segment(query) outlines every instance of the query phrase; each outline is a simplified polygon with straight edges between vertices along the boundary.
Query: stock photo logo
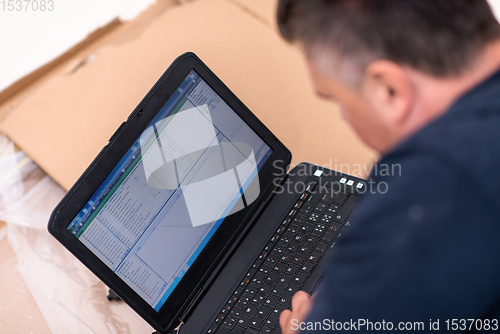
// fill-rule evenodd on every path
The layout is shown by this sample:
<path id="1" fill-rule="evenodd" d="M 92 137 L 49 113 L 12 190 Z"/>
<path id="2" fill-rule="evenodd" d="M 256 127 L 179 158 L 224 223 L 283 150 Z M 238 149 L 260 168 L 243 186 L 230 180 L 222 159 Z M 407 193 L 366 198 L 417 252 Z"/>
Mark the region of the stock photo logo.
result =
<path id="1" fill-rule="evenodd" d="M 228 141 L 223 135 L 218 135 L 211 118 L 210 111 L 207 105 L 202 105 L 197 107 L 181 109 L 176 113 L 155 123 L 144 132 L 140 139 L 144 171 L 148 186 L 158 189 L 175 191 L 180 186 L 190 218 L 193 227 L 204 225 L 242 210 L 256 200 L 260 193 L 257 165 L 252 147 L 245 143 Z"/>

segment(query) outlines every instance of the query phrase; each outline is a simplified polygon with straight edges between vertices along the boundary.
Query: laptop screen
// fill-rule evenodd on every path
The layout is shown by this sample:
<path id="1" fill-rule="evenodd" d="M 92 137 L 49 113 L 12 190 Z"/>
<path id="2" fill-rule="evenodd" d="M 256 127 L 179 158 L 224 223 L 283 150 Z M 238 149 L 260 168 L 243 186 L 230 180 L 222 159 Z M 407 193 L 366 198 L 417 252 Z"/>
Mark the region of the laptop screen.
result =
<path id="1" fill-rule="evenodd" d="M 220 97 L 196 72 L 192 71 L 175 92 L 70 224 L 67 229 L 123 280 L 155 310 L 159 311 L 162 306 L 226 217 L 245 208 L 258 198 L 260 191 L 258 173 L 273 151 Z"/>

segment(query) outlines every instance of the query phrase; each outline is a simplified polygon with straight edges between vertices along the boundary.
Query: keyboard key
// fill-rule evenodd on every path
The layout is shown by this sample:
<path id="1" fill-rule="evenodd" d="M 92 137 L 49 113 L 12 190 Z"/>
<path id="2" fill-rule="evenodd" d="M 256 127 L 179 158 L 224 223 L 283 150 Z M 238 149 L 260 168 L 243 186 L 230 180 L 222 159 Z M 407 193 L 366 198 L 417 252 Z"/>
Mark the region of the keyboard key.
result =
<path id="1" fill-rule="evenodd" d="M 243 307 L 245 307 L 249 305 L 252 300 L 252 297 L 247 295 L 242 295 L 242 297 L 238 300 L 237 305 Z"/>
<path id="2" fill-rule="evenodd" d="M 310 193 L 314 192 L 318 184 L 318 183 L 313 181 L 309 183 L 306 189 L 306 193 Z"/>
<path id="3" fill-rule="evenodd" d="M 276 284 L 280 276 L 280 274 L 276 272 L 271 272 L 266 279 L 266 282 L 273 285 Z"/>
<path id="4" fill-rule="evenodd" d="M 291 294 L 285 293 L 286 294 L 282 295 L 279 301 L 279 303 L 283 304 L 287 306 L 291 304 L 291 301 L 293 296 Z"/>
<path id="5" fill-rule="evenodd" d="M 306 263 L 302 264 L 300 271 L 302 272 L 309 273 L 311 272 L 314 267 L 314 264 L 308 262 L 304 262 Z"/>
<path id="6" fill-rule="evenodd" d="M 317 224 L 314 230 L 314 233 L 320 234 L 321 235 L 325 233 L 327 229 L 327 225 L 323 224 Z"/>
<path id="7" fill-rule="evenodd" d="M 314 206 L 313 206 L 309 204 L 304 204 L 301 209 L 299 213 L 305 216 L 309 215 L 313 210 Z"/>
<path id="8" fill-rule="evenodd" d="M 299 232 L 300 226 L 294 223 L 293 223 L 291 224 L 290 224 L 286 232 L 294 235 Z"/>
<path id="9" fill-rule="evenodd" d="M 348 196 L 348 194 L 339 191 L 331 188 L 326 188 L 328 189 L 325 189 L 323 194 L 320 200 L 328 203 L 332 203 L 340 205 L 344 204 L 345 201 Z"/>
<path id="10" fill-rule="evenodd" d="M 306 244 L 308 243 L 304 244 L 300 247 L 299 252 L 302 253 L 308 254 L 313 248 L 314 247 L 310 244 Z"/>
<path id="11" fill-rule="evenodd" d="M 321 256 L 320 254 L 314 252 L 312 253 L 311 253 L 308 257 L 307 261 L 311 263 L 316 264 L 319 260 Z"/>
<path id="12" fill-rule="evenodd" d="M 335 220 L 336 220 L 341 223 L 343 223 L 346 218 L 349 217 L 350 214 L 358 200 L 358 197 L 356 196 L 351 195 L 347 200 L 338 214 L 334 216 Z"/>
<path id="13" fill-rule="evenodd" d="M 268 242 L 268 243 L 265 247 L 263 251 L 271 252 L 274 247 L 275 244 L 272 242 Z"/>
<path id="14" fill-rule="evenodd" d="M 274 333 L 274 329 L 272 328 L 265 327 L 263 328 L 259 331 L 259 334 L 270 334 Z"/>
<path id="15" fill-rule="evenodd" d="M 339 212 L 341 207 L 342 206 L 340 206 L 336 204 L 331 204 L 327 210 L 326 213 L 329 214 L 333 215 Z"/>
<path id="16" fill-rule="evenodd" d="M 284 285 L 288 285 L 292 280 L 293 278 L 292 276 L 287 274 L 283 274 L 283 276 L 279 279 L 279 283 Z"/>
<path id="17" fill-rule="evenodd" d="M 288 268 L 287 268 L 285 272 L 288 274 L 293 275 L 297 273 L 300 267 L 296 264 L 292 264 L 294 263 L 290 264 Z"/>
<path id="18" fill-rule="evenodd" d="M 286 288 L 286 286 L 282 284 L 277 284 L 279 285 L 274 286 L 272 290 L 272 294 L 276 295 L 277 296 L 281 296 L 284 292 Z"/>
<path id="19" fill-rule="evenodd" d="M 281 233 L 275 233 L 271 239 L 271 240 L 269 241 L 274 243 L 279 241 L 281 237 Z"/>
<path id="20" fill-rule="evenodd" d="M 273 267 L 273 271 L 276 271 L 281 275 L 287 267 L 287 265 L 283 263 L 279 262 L 280 263 L 276 263 Z"/>
<path id="21" fill-rule="evenodd" d="M 269 306 L 270 307 L 274 307 L 278 301 L 279 299 L 279 297 L 271 294 L 272 295 L 267 296 L 266 301 L 265 299 L 264 304 Z M 280 294 L 281 295 L 283 292 L 280 293 Z M 284 290 L 284 285 L 283 288 Z M 274 291 L 273 292 L 274 294 Z"/>
<path id="22" fill-rule="evenodd" d="M 302 242 L 299 242 L 296 241 L 292 242 L 292 243 L 288 245 L 288 250 L 294 253 L 298 252 L 299 249 L 302 244 Z"/>
<path id="23" fill-rule="evenodd" d="M 307 202 L 307 204 L 314 206 L 316 205 L 316 204 L 322 196 L 323 195 L 318 192 L 313 192 L 315 193 L 311 193 Z"/>
<path id="24" fill-rule="evenodd" d="M 264 320 L 263 318 L 256 317 L 250 321 L 250 325 L 249 326 L 258 330 L 263 326 Z"/>
<path id="25" fill-rule="evenodd" d="M 328 244 L 331 244 L 332 242 L 335 238 L 335 234 L 328 232 L 327 233 L 326 232 L 321 240 L 322 241 Z"/>
<path id="26" fill-rule="evenodd" d="M 308 222 L 304 223 L 303 223 L 301 227 L 301 230 L 307 233 L 310 233 L 315 227 L 315 225 L 311 223 L 306 223 Z"/>
<path id="27" fill-rule="evenodd" d="M 319 202 L 313 210 L 316 213 L 324 213 L 328 208 L 329 206 L 330 205 L 322 202 Z"/>
<path id="28" fill-rule="evenodd" d="M 308 234 L 304 232 L 301 232 L 296 235 L 295 234 L 294 241 L 295 241 L 302 244 L 307 236 L 308 236 Z"/>
<path id="29" fill-rule="evenodd" d="M 337 223 L 332 223 L 329 227 L 328 229 L 330 233 L 334 233 L 335 234 L 339 232 L 342 226 L 341 224 Z"/>
<path id="30" fill-rule="evenodd" d="M 280 254 L 274 252 L 274 251 L 270 253 L 266 260 L 269 263 L 274 264 L 278 262 L 280 255 Z"/>
<path id="31" fill-rule="evenodd" d="M 244 334 L 258 334 L 258 330 L 251 328 L 247 328 Z"/>
<path id="32" fill-rule="evenodd" d="M 317 234 L 313 233 L 307 238 L 307 242 L 312 244 L 316 244 L 320 240 L 321 236 Z M 328 234 L 327 232 L 326 234 Z"/>
<path id="33" fill-rule="evenodd" d="M 296 284 L 302 285 L 305 284 L 306 281 L 308 277 L 309 276 L 303 273 L 299 273 L 294 277 L 293 282 Z"/>
<path id="34" fill-rule="evenodd" d="M 259 292 L 261 292 L 267 295 L 268 294 L 272 291 L 273 287 L 272 285 L 265 283 L 259 288 Z"/>
<path id="35" fill-rule="evenodd" d="M 256 270 L 262 265 L 263 261 L 259 260 L 258 260 L 256 261 L 255 261 L 251 268 L 252 269 L 256 269 Z"/>
<path id="36" fill-rule="evenodd" d="M 271 265 L 267 264 L 263 264 L 259 269 L 259 273 L 265 276 L 269 275 L 271 272 L 273 267 Z"/>
<path id="37" fill-rule="evenodd" d="M 259 310 L 257 314 L 261 317 L 263 318 L 267 318 L 271 312 L 272 310 L 272 308 L 268 306 L 264 305 Z"/>
<path id="38" fill-rule="evenodd" d="M 221 327 L 217 330 L 216 334 L 229 334 L 231 330 L 231 329 L 225 327 Z"/>
<path id="39" fill-rule="evenodd" d="M 230 333 L 231 334 L 243 334 L 245 330 L 245 329 L 238 326 L 235 326 Z"/>
<path id="40" fill-rule="evenodd" d="M 263 284 L 266 278 L 264 275 L 260 274 L 256 274 L 254 277 L 253 279 L 252 277 L 251 284 L 253 284 L 259 286 Z"/>
<path id="41" fill-rule="evenodd" d="M 214 323 L 221 324 L 224 320 L 226 316 L 225 314 L 220 314 L 216 317 L 218 318 L 215 318 Z"/>
<path id="42" fill-rule="evenodd" d="M 292 262 L 300 265 L 307 259 L 308 255 L 304 253 L 299 253 L 295 255 Z"/>
<path id="43" fill-rule="evenodd" d="M 286 232 L 287 226 L 288 225 L 282 225 L 276 230 L 276 234 L 280 235 L 284 233 L 285 230 Z M 273 244 L 275 243 L 270 241 L 269 244 Z"/>
<path id="44" fill-rule="evenodd" d="M 245 290 L 244 287 L 239 286 L 234 292 L 233 295 L 236 296 L 240 296 L 243 292 Z"/>
<path id="45" fill-rule="evenodd" d="M 240 284 L 241 287 L 245 287 L 250 281 L 250 278 L 244 278 Z"/>
<path id="46" fill-rule="evenodd" d="M 266 299 L 266 295 L 262 293 L 258 293 L 252 300 L 252 303 L 259 306 L 263 304 L 265 304 L 264 303 Z"/>
<path id="47" fill-rule="evenodd" d="M 244 310 L 244 308 L 238 306 L 234 306 L 231 311 L 230 314 L 236 318 L 238 318 L 243 314 Z"/>
<path id="48" fill-rule="evenodd" d="M 293 283 L 288 287 L 287 286 L 286 292 L 293 295 L 297 292 L 299 291 L 301 286 L 299 284 Z"/>
<path id="49" fill-rule="evenodd" d="M 287 264 L 292 261 L 294 254 L 294 253 L 287 251 L 286 253 L 281 256 L 280 261 Z"/>
<path id="50" fill-rule="evenodd" d="M 259 288 L 256 286 L 252 284 L 249 284 L 244 291 L 245 294 L 251 296 L 255 295 L 257 292 Z"/>
<path id="51" fill-rule="evenodd" d="M 238 320 L 238 326 L 245 327 L 247 327 L 252 319 L 252 318 L 246 315 L 242 315 Z"/>
<path id="52" fill-rule="evenodd" d="M 282 304 L 277 304 L 274 308 L 272 312 L 273 315 L 279 317 L 279 316 L 283 310 L 288 309 L 288 306 L 286 306 Z"/>
<path id="53" fill-rule="evenodd" d="M 236 325 L 237 319 L 230 316 L 229 317 L 228 315 L 222 324 L 222 326 L 229 328 L 233 328 Z"/>
<path id="54" fill-rule="evenodd" d="M 321 217 L 319 214 L 313 213 L 309 216 L 308 220 L 309 222 L 313 222 L 315 223 L 319 221 Z"/>
<path id="55" fill-rule="evenodd" d="M 285 233 L 282 237 L 281 241 L 284 243 L 288 244 L 292 242 L 294 238 L 294 235 L 289 233 Z"/>
<path id="56" fill-rule="evenodd" d="M 256 269 L 250 269 L 245 276 L 246 278 L 250 278 L 251 279 L 257 271 Z"/>
<path id="57" fill-rule="evenodd" d="M 309 199 L 310 193 L 306 192 L 305 192 L 300 196 L 299 200 L 306 201 L 307 201 L 308 197 Z"/>
<path id="58" fill-rule="evenodd" d="M 306 221 L 307 217 L 308 214 L 309 216 L 309 212 L 300 211 L 302 212 L 297 214 L 293 220 L 293 223 L 296 224 L 300 225 L 304 223 Z M 302 214 L 306 214 L 304 215 Z"/>
<path id="59" fill-rule="evenodd" d="M 237 296 L 233 296 L 228 300 L 227 304 L 232 305 L 234 305 L 238 299 L 238 297 Z"/>
<path id="60" fill-rule="evenodd" d="M 252 317 L 256 315 L 258 308 L 258 306 L 256 305 L 251 304 L 245 309 L 244 314 L 250 317 Z"/>
<path id="61" fill-rule="evenodd" d="M 327 213 L 322 216 L 321 221 L 323 223 L 327 223 L 327 224 L 332 222 L 333 220 L 333 215 Z"/>
<path id="62" fill-rule="evenodd" d="M 225 305 L 227 306 L 224 306 L 220 313 L 221 314 L 227 314 L 225 315 L 229 314 L 230 311 L 232 307 L 232 305 L 228 304 Z"/>
<path id="63" fill-rule="evenodd" d="M 316 252 L 323 253 L 328 249 L 328 244 L 327 244 L 323 242 L 319 242 L 315 247 L 314 249 Z"/>
<path id="64" fill-rule="evenodd" d="M 216 323 L 214 323 L 214 325 L 213 323 L 207 332 L 207 334 L 214 334 L 219 325 Z"/>
<path id="65" fill-rule="evenodd" d="M 279 318 L 274 316 L 270 316 L 265 323 L 265 326 L 270 326 L 268 327 L 274 328 L 279 322 Z"/>

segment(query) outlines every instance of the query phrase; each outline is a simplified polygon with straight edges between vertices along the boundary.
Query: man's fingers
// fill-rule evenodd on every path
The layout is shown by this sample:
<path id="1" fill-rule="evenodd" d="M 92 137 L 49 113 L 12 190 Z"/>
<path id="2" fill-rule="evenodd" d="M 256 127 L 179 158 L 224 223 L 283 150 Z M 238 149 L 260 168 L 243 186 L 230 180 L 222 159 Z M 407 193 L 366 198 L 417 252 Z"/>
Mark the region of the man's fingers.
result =
<path id="1" fill-rule="evenodd" d="M 293 297 L 291 302 L 292 310 L 295 312 L 299 311 L 306 306 L 308 307 L 310 303 L 311 296 L 307 293 L 303 291 L 298 291 Z"/>
<path id="2" fill-rule="evenodd" d="M 312 305 L 311 296 L 305 292 L 299 291 L 293 296 L 291 304 L 292 308 L 291 310 L 285 310 L 281 313 L 279 321 L 283 334 L 289 334 L 296 332 L 290 327 L 292 320 L 303 321 L 308 314 Z"/>
<path id="3" fill-rule="evenodd" d="M 280 315 L 279 321 L 281 328 L 286 328 L 288 325 L 290 315 L 291 317 L 292 312 L 289 310 L 284 310 Z"/>

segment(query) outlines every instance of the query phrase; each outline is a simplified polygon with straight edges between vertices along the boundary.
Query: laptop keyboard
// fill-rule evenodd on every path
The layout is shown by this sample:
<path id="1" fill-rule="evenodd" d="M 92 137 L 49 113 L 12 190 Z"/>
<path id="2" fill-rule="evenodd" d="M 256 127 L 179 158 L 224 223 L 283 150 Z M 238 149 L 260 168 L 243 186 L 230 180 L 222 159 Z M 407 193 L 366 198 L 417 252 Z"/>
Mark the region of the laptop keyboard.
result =
<path id="1" fill-rule="evenodd" d="M 293 206 L 287 216 L 253 264 L 209 329 L 207 334 L 244 334 L 281 333 L 279 325 L 279 315 L 284 310 L 290 308 L 293 295 L 302 288 L 317 265 L 329 248 L 333 247 L 336 238 L 343 227 L 350 225 L 350 216 L 356 202 L 357 197 L 312 183 Z"/>

